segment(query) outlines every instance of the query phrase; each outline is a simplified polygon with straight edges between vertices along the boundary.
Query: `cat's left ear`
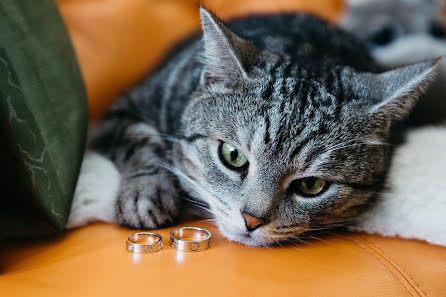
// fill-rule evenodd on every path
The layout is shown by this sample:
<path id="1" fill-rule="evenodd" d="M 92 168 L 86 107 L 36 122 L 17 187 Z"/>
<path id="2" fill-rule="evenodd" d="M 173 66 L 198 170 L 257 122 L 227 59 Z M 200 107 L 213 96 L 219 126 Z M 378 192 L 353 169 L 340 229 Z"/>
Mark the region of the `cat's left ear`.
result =
<path id="1" fill-rule="evenodd" d="M 201 79 L 201 84 L 211 84 L 217 82 L 227 82 L 232 83 L 249 78 L 249 72 L 253 65 L 255 65 L 264 54 L 261 50 L 257 49 L 252 43 L 239 37 L 235 34 L 227 27 L 214 15 L 201 6 L 200 13 L 202 22 L 204 49 L 203 57 L 204 59 L 204 66 Z"/>
<path id="2" fill-rule="evenodd" d="M 372 116 L 380 116 L 384 115 L 387 119 L 393 120 L 406 117 L 416 104 L 419 98 L 427 89 L 433 80 L 435 75 L 435 70 L 441 58 L 421 63 L 396 69 L 379 74 L 361 73 L 355 78 L 360 80 L 355 85 L 356 93 L 367 92 L 364 97 L 370 100 L 366 103 L 367 113 Z"/>

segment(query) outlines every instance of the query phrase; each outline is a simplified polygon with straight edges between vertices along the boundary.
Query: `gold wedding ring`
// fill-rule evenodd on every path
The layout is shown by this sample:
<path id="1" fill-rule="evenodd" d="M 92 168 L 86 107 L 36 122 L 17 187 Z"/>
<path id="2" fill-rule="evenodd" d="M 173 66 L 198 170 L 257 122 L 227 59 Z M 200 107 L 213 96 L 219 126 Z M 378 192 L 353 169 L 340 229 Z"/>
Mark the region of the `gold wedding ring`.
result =
<path id="1" fill-rule="evenodd" d="M 171 242 L 171 246 L 181 251 L 188 252 L 197 252 L 205 250 L 210 247 L 211 237 L 211 233 L 205 229 L 194 227 L 182 227 L 174 229 L 170 232 Z"/>
<path id="2" fill-rule="evenodd" d="M 140 232 L 129 235 L 126 241 L 127 250 L 134 253 L 152 253 L 157 252 L 161 250 L 163 246 L 162 242 L 162 238 L 159 234 L 150 232 Z"/>

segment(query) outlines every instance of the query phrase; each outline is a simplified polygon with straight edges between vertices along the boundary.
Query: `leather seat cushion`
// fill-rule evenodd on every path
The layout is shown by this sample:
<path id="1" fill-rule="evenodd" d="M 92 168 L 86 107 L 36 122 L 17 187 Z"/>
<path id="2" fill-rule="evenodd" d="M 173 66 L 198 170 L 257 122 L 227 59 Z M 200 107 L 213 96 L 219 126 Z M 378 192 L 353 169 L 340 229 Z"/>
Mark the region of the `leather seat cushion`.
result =
<path id="1" fill-rule="evenodd" d="M 169 246 L 169 229 L 157 230 L 163 237 L 165 246 L 160 252 L 149 254 L 133 254 L 127 251 L 125 245 L 126 236 L 136 231 L 112 225 L 98 224 L 82 228 L 51 239 L 45 239 L 35 242 L 17 242 L 0 247 L 0 292 L 9 297 L 22 296 L 70 297 L 179 296 L 318 296 L 443 296 L 446 291 L 446 248 L 430 245 L 422 242 L 358 234 L 334 234 L 288 246 L 270 248 L 250 247 L 231 242 L 222 237 L 214 225 L 197 222 L 193 222 L 187 225 L 203 227 L 212 232 L 212 245 L 210 249 L 200 252 L 179 252 Z"/>
<path id="2" fill-rule="evenodd" d="M 359 234 L 326 235 L 321 239 L 284 247 L 264 248 L 247 247 L 224 239 L 213 225 L 195 222 L 189 225 L 205 227 L 213 233 L 213 243 L 211 249 L 198 253 L 180 253 L 168 246 L 168 229 L 158 231 L 165 239 L 165 248 L 156 254 L 135 255 L 125 250 L 125 238 L 134 231 L 113 225 L 97 224 L 69 232 L 58 237 L 27 242 L 14 242 L 3 245 L 0 250 L 0 292 L 7 292 L 6 296 L 120 296 L 301 296 L 443 296 L 446 292 L 446 248 L 430 245 L 422 242 Z M 96 119 L 119 92 L 137 80 L 157 62 L 175 40 L 197 29 L 199 25 L 195 0 L 112 0 L 104 1 L 82 0 L 59 0 L 60 8 L 70 31 L 88 89 L 91 117 Z M 250 12 L 259 12 L 304 9 L 322 13 L 329 19 L 335 19 L 343 4 L 339 1 L 311 0 L 305 1 L 289 0 L 254 0 L 250 1 L 223 0 L 212 2 L 212 8 L 225 18 Z"/>

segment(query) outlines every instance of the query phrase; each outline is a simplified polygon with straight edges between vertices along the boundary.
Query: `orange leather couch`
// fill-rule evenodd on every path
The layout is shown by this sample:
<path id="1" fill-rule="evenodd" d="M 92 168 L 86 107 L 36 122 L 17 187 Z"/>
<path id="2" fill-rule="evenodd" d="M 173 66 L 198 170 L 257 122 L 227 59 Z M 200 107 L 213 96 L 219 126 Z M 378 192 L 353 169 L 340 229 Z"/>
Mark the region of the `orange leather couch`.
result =
<path id="1" fill-rule="evenodd" d="M 47 297 L 132 296 L 317 296 L 446 296 L 446 248 L 431 245 L 421 242 L 361 234 L 333 234 L 299 244 L 268 249 L 249 247 L 230 242 L 223 238 L 214 226 L 204 222 L 192 222 L 187 225 L 206 227 L 213 235 L 212 248 L 198 253 L 177 252 L 168 245 L 168 229 L 158 231 L 166 241 L 164 249 L 155 254 L 136 255 L 125 250 L 125 239 L 133 230 L 106 224 L 96 224 L 53 237 L 34 241 L 11 242 L 0 247 L 0 296 L 43 296 Z M 97 119 L 118 93 L 137 80 L 156 63 L 174 41 L 199 27 L 196 0 L 59 0 L 60 9 L 66 21 L 79 59 L 89 94 L 91 119 Z M 314 12 L 334 21 L 342 10 L 341 1 L 314 0 L 219 0 L 206 3 L 223 18 L 255 12 L 304 10 Z"/>

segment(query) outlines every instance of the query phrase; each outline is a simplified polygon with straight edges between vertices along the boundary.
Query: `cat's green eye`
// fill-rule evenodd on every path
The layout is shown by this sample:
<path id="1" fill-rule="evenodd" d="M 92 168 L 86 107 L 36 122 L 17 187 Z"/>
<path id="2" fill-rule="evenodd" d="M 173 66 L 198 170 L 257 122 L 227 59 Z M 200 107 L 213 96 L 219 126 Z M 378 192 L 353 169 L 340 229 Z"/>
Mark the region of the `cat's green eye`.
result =
<path id="1" fill-rule="evenodd" d="M 222 160 L 222 162 L 231 168 L 238 169 L 242 168 L 248 164 L 248 160 L 244 153 L 242 152 L 234 146 L 228 143 L 222 143 L 221 147 L 220 148 L 220 156 Z"/>
<path id="2" fill-rule="evenodd" d="M 294 181 L 294 188 L 297 193 L 305 197 L 312 197 L 316 196 L 320 194 L 325 190 L 328 183 L 323 179 L 316 177 L 307 177 L 305 178 L 299 179 Z"/>

